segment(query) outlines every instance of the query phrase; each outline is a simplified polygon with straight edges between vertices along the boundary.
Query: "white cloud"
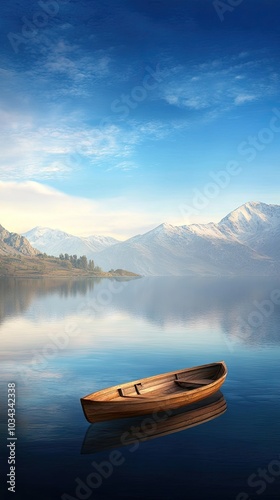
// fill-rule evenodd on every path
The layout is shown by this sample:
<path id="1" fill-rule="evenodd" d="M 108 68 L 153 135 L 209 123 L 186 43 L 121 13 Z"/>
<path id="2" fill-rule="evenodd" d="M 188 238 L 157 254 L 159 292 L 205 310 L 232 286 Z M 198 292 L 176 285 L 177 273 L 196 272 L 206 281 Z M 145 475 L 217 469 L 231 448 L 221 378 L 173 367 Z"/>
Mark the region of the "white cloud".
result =
<path id="1" fill-rule="evenodd" d="M 179 103 L 179 99 L 178 95 L 172 95 L 167 94 L 165 97 L 166 102 L 171 105 L 177 105 Z"/>
<path id="2" fill-rule="evenodd" d="M 193 97 L 186 99 L 183 101 L 183 105 L 188 108 L 198 110 L 207 108 L 209 105 L 209 103 L 205 100 L 198 96 L 194 97 Z"/>
<path id="3" fill-rule="evenodd" d="M 245 94 L 241 94 L 237 96 L 234 101 L 236 105 L 241 105 L 247 102 L 249 102 L 253 101 L 257 99 L 257 96 L 253 95 Z"/>
<path id="4" fill-rule="evenodd" d="M 135 209 L 133 199 L 114 198 L 98 201 L 69 195 L 37 182 L 30 181 L 26 182 L 0 182 L 0 223 L 7 229 L 18 233 L 22 233 L 38 225 L 63 230 L 71 234 L 82 236 L 96 234 L 115 237 L 121 239 L 125 239 L 139 232 L 143 232 L 158 225 L 158 218 L 149 211 L 144 212 L 140 209 Z"/>

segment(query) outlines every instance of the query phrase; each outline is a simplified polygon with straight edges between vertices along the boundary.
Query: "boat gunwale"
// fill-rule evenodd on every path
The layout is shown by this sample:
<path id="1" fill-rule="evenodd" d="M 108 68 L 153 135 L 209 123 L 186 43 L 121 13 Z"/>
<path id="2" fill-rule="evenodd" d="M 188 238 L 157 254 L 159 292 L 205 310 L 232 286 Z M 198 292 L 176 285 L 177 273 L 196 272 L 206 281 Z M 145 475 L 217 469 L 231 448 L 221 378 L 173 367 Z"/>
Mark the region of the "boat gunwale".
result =
<path id="1" fill-rule="evenodd" d="M 159 402 L 177 398 L 182 396 L 182 392 L 178 392 L 156 397 L 148 397 L 144 395 L 124 396 L 123 399 L 117 400 L 113 397 L 111 400 L 105 399 L 93 399 L 93 396 L 97 397 L 109 395 L 111 392 L 118 391 L 119 388 L 124 389 L 140 383 L 151 381 L 157 381 L 165 377 L 188 372 L 188 374 L 199 369 L 205 369 L 217 366 L 223 369 L 223 373 L 220 375 L 212 382 L 206 385 L 190 390 L 191 394 L 195 394 L 198 392 L 202 393 L 213 387 L 222 385 L 227 375 L 227 368 L 224 361 L 217 362 L 204 365 L 200 365 L 193 367 L 164 373 L 157 375 L 131 381 L 126 383 L 108 387 L 89 394 L 81 398 L 81 404 L 108 404 L 121 405 L 125 402 L 128 406 L 130 401 L 132 405 L 150 402 Z"/>

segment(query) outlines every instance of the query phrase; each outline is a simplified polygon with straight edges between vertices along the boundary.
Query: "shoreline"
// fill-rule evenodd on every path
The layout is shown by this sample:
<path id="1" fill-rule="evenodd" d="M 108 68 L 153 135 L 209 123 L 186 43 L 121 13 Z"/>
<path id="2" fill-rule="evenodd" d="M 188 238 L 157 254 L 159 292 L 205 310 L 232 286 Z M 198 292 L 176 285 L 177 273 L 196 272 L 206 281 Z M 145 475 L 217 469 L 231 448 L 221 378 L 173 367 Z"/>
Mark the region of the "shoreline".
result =
<path id="1" fill-rule="evenodd" d="M 68 279 L 87 278 L 133 278 L 140 277 L 140 275 L 122 268 L 112 269 L 109 271 L 103 271 L 100 267 L 96 266 L 96 269 L 92 269 L 84 268 L 73 265 L 69 262 L 62 261 L 58 258 L 50 256 L 45 257 L 18 255 L 9 256 L 5 255 L 0 255 L 0 278 L 64 278 Z"/>
<path id="2" fill-rule="evenodd" d="M 101 279 L 115 279 L 113 278 L 121 279 L 119 278 L 126 279 L 138 279 L 144 277 L 141 275 L 126 275 L 122 274 L 114 275 L 88 275 L 84 274 L 84 275 L 79 274 L 75 275 L 63 275 L 55 274 L 29 275 L 31 274 L 25 275 L 18 275 L 6 274 L 4 275 L 0 275 L 0 279 L 6 278 L 11 279 L 11 278 L 16 279 L 40 279 L 44 278 L 57 279 L 78 279 L 91 278 L 96 279 L 94 278 Z"/>
<path id="3" fill-rule="evenodd" d="M 21 279 L 40 279 L 44 278 L 53 279 L 80 279 L 89 278 L 108 279 L 112 279 L 116 278 L 118 279 L 122 278 L 127 280 L 138 279 L 144 277 L 139 274 L 132 276 L 122 274 L 108 275 L 110 276 L 98 274 L 92 275 L 84 274 L 68 275 L 62 274 L 64 275 L 54 274 L 38 274 L 34 275 L 26 274 L 27 275 L 21 274 L 0 274 L 0 279 L 6 278 Z"/>

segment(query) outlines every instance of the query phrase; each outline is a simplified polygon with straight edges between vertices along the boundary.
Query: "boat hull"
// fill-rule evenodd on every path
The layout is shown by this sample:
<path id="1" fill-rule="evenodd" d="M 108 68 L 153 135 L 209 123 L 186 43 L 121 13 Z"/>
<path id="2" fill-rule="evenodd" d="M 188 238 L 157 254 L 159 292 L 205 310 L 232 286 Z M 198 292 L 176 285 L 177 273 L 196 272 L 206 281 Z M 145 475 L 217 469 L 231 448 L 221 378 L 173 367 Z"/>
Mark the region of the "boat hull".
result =
<path id="1" fill-rule="evenodd" d="M 130 382 L 126 384 L 119 385 L 90 394 L 81 399 L 82 406 L 86 419 L 91 423 L 122 418 L 152 414 L 156 415 L 160 412 L 166 412 L 190 404 L 200 401 L 210 396 L 219 390 L 224 382 L 227 374 L 227 369 L 224 362 L 215 363 L 172 372 Z M 181 380 L 183 384 L 187 383 L 190 387 L 181 386 Z M 203 380 L 208 382 L 203 384 Z"/>

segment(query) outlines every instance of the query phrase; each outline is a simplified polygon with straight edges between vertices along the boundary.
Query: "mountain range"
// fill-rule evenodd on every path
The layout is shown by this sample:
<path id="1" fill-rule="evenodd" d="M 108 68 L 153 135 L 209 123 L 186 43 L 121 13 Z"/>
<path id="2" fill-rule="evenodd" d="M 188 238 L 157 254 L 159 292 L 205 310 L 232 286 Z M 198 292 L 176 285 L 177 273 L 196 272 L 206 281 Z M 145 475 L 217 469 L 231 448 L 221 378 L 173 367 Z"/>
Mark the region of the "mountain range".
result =
<path id="1" fill-rule="evenodd" d="M 95 260 L 95 264 L 105 269 L 116 268 L 124 268 L 143 275 L 224 275 L 271 275 L 280 274 L 280 206 L 267 204 L 259 202 L 248 202 L 230 213 L 218 223 L 198 224 L 175 226 L 168 224 L 163 224 L 144 234 L 135 236 L 123 242 L 110 238 L 95 236 L 80 238 L 60 231 L 37 227 L 23 234 L 34 247 L 42 252 L 55 255 L 66 253 L 84 255 Z"/>
<path id="2" fill-rule="evenodd" d="M 91 259 L 95 254 L 112 245 L 119 242 L 115 238 L 100 236 L 78 237 L 62 231 L 38 226 L 23 234 L 23 236 L 28 239 L 31 245 L 36 248 L 42 253 L 46 253 L 50 255 L 58 256 L 62 253 L 63 254 L 67 253 L 71 255 L 75 255 L 79 256 L 84 255 Z"/>

